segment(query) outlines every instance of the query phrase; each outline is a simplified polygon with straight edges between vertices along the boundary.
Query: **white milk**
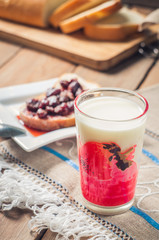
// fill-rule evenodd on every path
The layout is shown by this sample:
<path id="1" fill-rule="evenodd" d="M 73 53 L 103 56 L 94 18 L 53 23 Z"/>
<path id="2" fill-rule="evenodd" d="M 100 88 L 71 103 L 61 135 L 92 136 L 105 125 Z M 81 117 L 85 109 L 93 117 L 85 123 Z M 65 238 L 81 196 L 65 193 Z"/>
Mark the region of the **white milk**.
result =
<path id="1" fill-rule="evenodd" d="M 92 117 L 93 117 L 105 120 L 126 120 L 130 119 L 135 118 L 142 114 L 142 109 L 136 103 L 126 99 L 117 97 L 98 97 L 100 98 L 95 98 L 88 100 L 84 102 L 80 105 L 80 110 Z"/>
<path id="2" fill-rule="evenodd" d="M 143 111 L 138 104 L 130 100 L 124 98 L 112 97 L 99 97 L 97 98 L 89 99 L 82 103 L 78 106 L 80 110 L 84 113 L 88 115 L 88 116 L 79 113 L 76 118 L 76 123 L 81 144 L 85 144 L 85 143 L 90 141 L 99 142 L 114 142 L 120 146 L 122 151 L 124 151 L 136 144 L 135 155 L 136 157 L 141 151 L 143 139 L 144 130 L 145 126 L 145 117 L 141 118 L 136 118 L 143 113 Z M 138 119 L 132 120 L 134 118 Z"/>

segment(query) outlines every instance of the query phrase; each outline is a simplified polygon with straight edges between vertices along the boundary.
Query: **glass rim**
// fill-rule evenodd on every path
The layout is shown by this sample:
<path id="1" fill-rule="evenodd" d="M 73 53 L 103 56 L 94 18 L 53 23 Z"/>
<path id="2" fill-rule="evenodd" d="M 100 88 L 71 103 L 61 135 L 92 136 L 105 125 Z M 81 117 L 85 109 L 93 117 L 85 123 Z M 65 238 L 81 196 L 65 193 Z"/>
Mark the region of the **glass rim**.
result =
<path id="1" fill-rule="evenodd" d="M 102 88 L 96 88 L 88 90 L 87 90 L 83 92 L 79 95 L 76 98 L 74 104 L 75 108 L 84 116 L 95 120 L 109 122 L 115 122 L 119 123 L 131 121 L 136 120 L 144 116 L 147 112 L 149 108 L 149 106 L 148 102 L 145 97 L 144 97 L 140 94 L 134 91 L 126 89 L 120 88 L 106 88 L 100 87 Z M 145 104 L 145 108 L 143 110 L 142 114 L 141 114 L 134 118 L 126 119 L 122 120 L 104 119 L 91 116 L 89 114 L 85 113 L 80 109 L 79 110 L 78 103 L 79 99 L 85 95 L 91 93 L 95 92 L 98 91 L 108 91 L 121 92 L 130 94 L 135 96 L 139 99 Z"/>

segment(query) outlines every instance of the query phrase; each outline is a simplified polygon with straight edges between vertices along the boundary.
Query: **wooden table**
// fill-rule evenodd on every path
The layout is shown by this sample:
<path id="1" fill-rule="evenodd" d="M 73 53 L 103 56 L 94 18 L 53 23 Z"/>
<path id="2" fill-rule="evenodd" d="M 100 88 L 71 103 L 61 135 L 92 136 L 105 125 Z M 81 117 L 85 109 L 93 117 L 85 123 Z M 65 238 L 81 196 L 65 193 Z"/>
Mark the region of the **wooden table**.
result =
<path id="1" fill-rule="evenodd" d="M 78 74 L 84 78 L 99 83 L 103 87 L 119 87 L 133 90 L 145 88 L 159 83 L 159 61 L 149 58 L 145 58 L 137 54 L 110 70 L 106 72 L 101 72 L 89 69 L 89 68 L 64 61 L 55 57 L 26 47 L 21 45 L 17 45 L 10 42 L 0 40 L 0 87 L 5 87 L 25 83 L 35 82 L 56 77 L 66 72 L 73 72 Z M 55 234 L 48 230 L 43 232 L 39 235 L 32 235 L 29 230 L 28 225 L 28 221 L 31 215 L 28 211 L 24 211 L 15 209 L 9 212 L 0 213 L 0 239 L 7 240 L 29 240 L 38 239 L 47 240 L 55 238 Z M 4 139 L 0 139 L 1 142 Z"/>

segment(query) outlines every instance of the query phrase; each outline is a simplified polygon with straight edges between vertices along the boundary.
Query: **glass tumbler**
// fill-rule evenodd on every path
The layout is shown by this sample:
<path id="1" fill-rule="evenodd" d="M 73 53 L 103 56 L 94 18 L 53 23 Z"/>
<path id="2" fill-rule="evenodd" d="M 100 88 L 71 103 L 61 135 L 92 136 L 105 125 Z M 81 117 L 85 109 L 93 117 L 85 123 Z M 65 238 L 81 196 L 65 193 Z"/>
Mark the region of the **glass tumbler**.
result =
<path id="1" fill-rule="evenodd" d="M 148 103 L 146 99 L 136 92 L 117 88 L 100 88 L 86 91 L 77 97 L 75 101 L 75 116 L 77 132 L 77 141 L 80 172 L 81 189 L 84 202 L 86 207 L 95 212 L 100 214 L 109 215 L 119 214 L 129 209 L 133 203 L 138 173 L 140 156 L 143 144 L 143 138 L 148 108 Z"/>

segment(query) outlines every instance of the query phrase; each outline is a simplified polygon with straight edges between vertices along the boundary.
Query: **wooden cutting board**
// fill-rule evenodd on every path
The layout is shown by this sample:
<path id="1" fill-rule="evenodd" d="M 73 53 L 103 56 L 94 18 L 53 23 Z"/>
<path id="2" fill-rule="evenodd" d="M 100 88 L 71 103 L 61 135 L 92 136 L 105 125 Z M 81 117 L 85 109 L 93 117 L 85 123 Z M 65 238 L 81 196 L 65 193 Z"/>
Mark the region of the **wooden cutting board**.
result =
<path id="1" fill-rule="evenodd" d="M 70 61 L 74 63 L 80 64 L 99 70 L 106 70 L 114 66 L 123 60 L 129 57 L 138 50 L 139 45 L 142 41 L 149 42 L 154 41 L 157 37 L 157 32 L 158 26 L 154 26 L 148 31 L 144 33 L 137 34 L 134 36 L 123 42 L 96 41 L 86 38 L 81 31 L 68 35 L 63 34 L 59 31 L 51 29 L 41 29 L 14 23 L 8 21 L 0 20 L 0 37 L 5 39 L 31 47 L 62 58 Z"/>

